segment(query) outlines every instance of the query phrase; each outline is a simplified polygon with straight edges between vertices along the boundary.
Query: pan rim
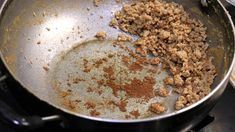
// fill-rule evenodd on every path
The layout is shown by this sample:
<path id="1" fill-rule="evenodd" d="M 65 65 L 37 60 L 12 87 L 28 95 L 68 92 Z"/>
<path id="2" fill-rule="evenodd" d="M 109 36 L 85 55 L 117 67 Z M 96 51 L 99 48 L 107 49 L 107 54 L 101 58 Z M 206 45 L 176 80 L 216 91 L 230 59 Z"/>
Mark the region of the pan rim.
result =
<path id="1" fill-rule="evenodd" d="M 235 64 L 235 55 L 234 53 L 233 58 L 230 66 L 225 76 L 215 88 L 206 96 L 197 102 L 187 107 L 177 111 L 175 111 L 165 115 L 161 115 L 149 118 L 139 119 L 124 120 L 118 119 L 113 119 L 105 118 L 95 117 L 84 115 L 74 112 L 64 108 L 62 108 L 54 103 L 47 101 L 37 96 L 28 89 L 26 88 L 24 84 L 22 84 L 19 78 L 14 75 L 8 66 L 3 56 L 2 51 L 0 51 L 0 55 L 1 59 L 4 64 L 4 65 L 10 73 L 13 78 L 25 89 L 30 93 L 40 100 L 54 107 L 55 108 L 60 110 L 68 114 L 82 118 L 91 120 L 96 121 L 111 123 L 141 123 L 145 122 L 156 121 L 161 120 L 166 118 L 175 116 L 183 113 L 200 105 L 204 102 L 211 98 L 227 81 L 228 83 L 228 81 L 233 69 L 233 67 Z M 234 41 L 233 44 L 235 45 L 235 29 L 234 24 L 230 15 L 226 9 L 223 5 L 220 0 L 217 0 L 217 1 L 222 8 L 226 14 L 229 20 L 230 24 L 232 28 Z M 4 10 L 5 9 L 9 3 L 10 2 L 14 0 L 4 0 L 4 1 L 0 9 L 0 17 L 2 17 Z M 234 47 L 234 52 L 235 50 L 235 46 Z"/>

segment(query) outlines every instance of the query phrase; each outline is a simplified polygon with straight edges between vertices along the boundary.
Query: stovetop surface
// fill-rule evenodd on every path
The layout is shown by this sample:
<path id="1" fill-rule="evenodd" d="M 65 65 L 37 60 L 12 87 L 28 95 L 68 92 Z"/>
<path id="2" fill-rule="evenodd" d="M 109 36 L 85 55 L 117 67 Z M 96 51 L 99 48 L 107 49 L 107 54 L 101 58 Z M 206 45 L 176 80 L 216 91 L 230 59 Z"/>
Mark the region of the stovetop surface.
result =
<path id="1" fill-rule="evenodd" d="M 49 108 L 51 107 L 46 104 L 41 102 L 32 96 L 27 93 L 27 96 L 24 89 L 17 87 L 20 87 L 18 83 L 16 82 L 11 78 L 7 78 L 5 82 L 7 83 L 0 83 L 0 100 L 4 100 L 6 102 L 18 112 L 25 115 L 29 115 L 49 116 L 54 114 L 54 111 Z M 202 129 L 197 131 L 202 132 L 235 132 L 235 103 L 233 103 L 235 100 L 235 90 L 229 83 L 226 89 L 218 103 L 208 116 L 209 118 L 205 120 L 207 123 L 207 120 L 214 120 L 211 123 Z M 71 131 L 67 128 L 62 128 L 60 125 L 56 124 L 47 124 L 45 127 L 35 130 L 36 132 L 47 131 L 51 131 L 51 130 L 59 132 L 66 131 Z M 4 124 L 0 123 L 0 132 L 16 132 L 19 131 Z M 222 0 L 226 7 L 230 12 L 235 21 L 235 7 L 232 6 Z M 2 67 L 0 67 L 0 81 L 5 78 L 5 73 L 1 73 Z M 0 4 L 2 4 L 3 0 L 0 0 Z M 40 109 L 34 109 L 37 108 L 40 107 Z M 1 66 L 1 61 L 0 64 Z"/>

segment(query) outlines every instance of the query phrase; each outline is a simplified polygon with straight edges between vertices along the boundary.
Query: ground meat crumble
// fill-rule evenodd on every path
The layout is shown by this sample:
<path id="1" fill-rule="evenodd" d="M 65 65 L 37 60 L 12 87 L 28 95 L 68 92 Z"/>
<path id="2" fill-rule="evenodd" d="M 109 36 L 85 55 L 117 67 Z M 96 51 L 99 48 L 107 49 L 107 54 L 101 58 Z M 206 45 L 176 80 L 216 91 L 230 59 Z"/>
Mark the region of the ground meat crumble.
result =
<path id="1" fill-rule="evenodd" d="M 124 34 L 119 34 L 117 38 L 117 41 L 120 42 L 131 42 L 132 41 L 132 37 Z"/>
<path id="2" fill-rule="evenodd" d="M 167 89 L 164 87 L 160 88 L 157 92 L 157 95 L 163 97 L 167 97 L 169 93 Z"/>
<path id="3" fill-rule="evenodd" d="M 180 96 L 178 98 L 175 104 L 175 109 L 178 110 L 190 105 L 205 97 L 211 90 L 211 86 L 216 75 L 215 67 L 212 63 L 212 58 L 207 55 L 208 44 L 206 42 L 207 37 L 206 32 L 207 28 L 198 20 L 190 18 L 182 6 L 173 2 L 169 3 L 159 0 L 150 0 L 148 1 L 139 1 L 132 4 L 125 4 L 120 11 L 115 12 L 115 17 L 110 21 L 110 26 L 117 27 L 123 31 L 139 37 L 134 43 L 136 47 L 136 52 L 142 56 L 146 56 L 149 54 L 160 59 L 155 61 L 157 65 L 161 61 L 166 69 L 170 71 L 170 76 L 164 80 L 165 84 L 173 86 Z M 160 113 L 165 111 L 165 108 L 161 105 L 157 103 L 150 106 L 150 110 L 156 113 Z"/>
<path id="4" fill-rule="evenodd" d="M 160 114 L 165 112 L 166 110 L 166 106 L 165 108 L 164 104 L 160 103 L 156 102 L 158 103 L 153 103 L 150 105 L 150 109 L 149 110 L 157 114 Z"/>
<path id="5" fill-rule="evenodd" d="M 107 35 L 106 32 L 102 31 L 98 32 L 97 32 L 95 36 L 97 39 L 101 41 L 105 39 Z"/>
<path id="6" fill-rule="evenodd" d="M 93 0 L 93 2 L 94 6 L 98 7 L 101 1 L 102 0 Z"/>

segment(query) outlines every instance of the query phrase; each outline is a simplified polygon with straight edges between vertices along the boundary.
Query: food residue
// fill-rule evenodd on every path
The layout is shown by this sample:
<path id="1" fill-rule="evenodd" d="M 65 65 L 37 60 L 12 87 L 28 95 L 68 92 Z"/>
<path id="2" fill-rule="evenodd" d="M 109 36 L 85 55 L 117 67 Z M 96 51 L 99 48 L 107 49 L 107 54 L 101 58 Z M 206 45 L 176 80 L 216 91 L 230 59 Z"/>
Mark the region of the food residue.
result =
<path id="1" fill-rule="evenodd" d="M 50 28 L 47 27 L 46 30 L 49 31 L 50 31 Z"/>
<path id="2" fill-rule="evenodd" d="M 85 105 L 87 109 L 94 109 L 96 107 L 95 103 L 94 103 L 90 101 L 87 102 L 83 105 Z"/>
<path id="3" fill-rule="evenodd" d="M 49 71 L 49 67 L 46 65 L 44 67 L 43 65 L 43 69 L 46 71 Z"/>
<path id="4" fill-rule="evenodd" d="M 100 114 L 100 112 L 99 112 L 94 109 L 95 110 L 92 110 L 90 111 L 90 115 L 96 117 L 94 116 L 99 116 Z"/>
<path id="5" fill-rule="evenodd" d="M 174 85 L 175 90 L 187 101 L 183 101 L 183 103 L 187 102 L 187 104 L 182 104 L 182 97 L 177 99 L 175 109 L 183 108 L 196 102 L 206 96 L 211 90 L 211 86 L 216 75 L 216 71 L 215 67 L 212 63 L 212 58 L 207 54 L 208 48 L 206 41 L 207 36 L 206 32 L 207 28 L 198 20 L 190 18 L 190 17 L 183 7 L 173 2 L 169 3 L 162 1 L 146 1 L 136 2 L 133 4 L 125 4 L 120 11 L 115 12 L 115 17 L 110 21 L 110 26 L 117 27 L 123 31 L 139 37 L 134 43 L 136 47 L 136 51 L 142 56 L 152 55 L 157 58 L 151 62 L 154 64 L 158 64 L 161 60 L 162 64 L 162 67 L 170 71 L 171 76 L 165 80 L 165 84 Z"/>
<path id="6" fill-rule="evenodd" d="M 38 41 L 37 43 L 38 45 L 41 44 L 41 41 Z"/>
<path id="7" fill-rule="evenodd" d="M 129 113 L 136 118 L 137 118 L 141 115 L 140 114 L 138 110 L 134 110 Z"/>
<path id="8" fill-rule="evenodd" d="M 106 85 L 113 89 L 113 93 L 116 97 L 119 90 L 120 91 L 125 91 L 127 96 L 129 97 L 138 98 L 142 98 L 142 97 L 148 100 L 154 96 L 154 88 L 155 82 L 156 84 L 155 78 L 149 77 L 148 76 L 146 77 L 142 80 L 135 78 L 130 81 L 130 83 L 120 84 L 116 83 L 115 80 L 114 72 L 112 67 L 107 67 L 109 68 L 105 68 L 104 71 L 107 75 L 108 78 L 107 79 Z"/>
<path id="9" fill-rule="evenodd" d="M 98 32 L 97 32 L 95 36 L 97 39 L 101 41 L 105 39 L 107 35 L 106 36 L 106 32 L 102 31 Z"/>
<path id="10" fill-rule="evenodd" d="M 157 92 L 157 96 L 158 95 L 162 97 L 167 97 L 169 93 L 169 92 L 165 87 L 161 87 Z"/>
<path id="11" fill-rule="evenodd" d="M 121 112 L 126 119 L 133 118 L 142 118 L 143 113 L 142 109 L 130 107 L 131 99 L 135 99 L 141 103 L 146 104 L 146 112 L 158 114 L 166 113 L 168 109 L 166 104 L 151 100 L 155 98 L 164 99 L 170 98 L 170 93 L 175 91 L 178 96 L 174 104 L 175 110 L 179 110 L 188 106 L 198 101 L 210 93 L 212 84 L 216 75 L 215 67 L 212 63 L 212 58 L 207 54 L 208 50 L 208 45 L 206 42 L 207 36 L 206 32 L 207 28 L 198 20 L 191 18 L 182 6 L 173 2 L 169 3 L 159 0 L 154 1 L 137 1 L 132 4 L 127 4 L 123 5 L 122 9 L 114 13 L 114 19 L 113 17 L 108 25 L 114 28 L 118 28 L 125 33 L 119 34 L 113 44 L 113 48 L 120 48 L 128 54 L 118 54 L 120 53 L 109 54 L 104 57 L 99 56 L 99 59 L 92 59 L 88 58 L 80 60 L 82 67 L 79 67 L 89 79 L 85 78 L 78 78 L 68 79 L 67 86 L 71 87 L 81 85 L 87 86 L 84 90 L 91 94 L 95 94 L 102 97 L 111 94 L 116 100 L 108 100 L 99 103 L 88 100 L 78 102 L 67 99 L 72 93 L 67 91 L 61 91 L 61 96 L 65 101 L 69 109 L 75 110 L 77 104 L 82 104 L 83 106 L 91 116 L 98 116 L 102 117 L 103 112 L 100 107 L 113 107 Z M 163 86 L 158 86 L 158 81 L 156 81 L 156 74 L 160 74 L 163 71 L 168 72 L 163 81 Z M 97 40 L 102 41 L 106 39 L 107 35 L 105 31 L 100 31 L 95 34 Z M 93 0 L 94 6 L 99 6 L 101 0 Z M 42 66 L 45 71 L 49 70 L 48 66 Z M 120 59 L 117 66 L 115 58 Z M 109 60 L 115 60 L 109 65 Z M 127 46 L 133 46 L 130 50 Z M 89 80 L 89 84 L 85 82 Z M 120 0 L 115 1 L 120 3 Z M 91 9 L 87 8 L 88 12 Z M 101 20 L 104 17 L 100 16 Z M 45 28 L 49 31 L 51 29 Z M 147 73 L 143 72 L 145 69 Z"/>
<path id="12" fill-rule="evenodd" d="M 98 7 L 101 1 L 102 0 L 93 0 L 93 2 L 94 6 Z"/>
<path id="13" fill-rule="evenodd" d="M 153 113 L 159 114 L 164 113 L 166 111 L 166 107 L 161 103 L 152 103 L 150 106 L 150 111 L 155 112 Z"/>

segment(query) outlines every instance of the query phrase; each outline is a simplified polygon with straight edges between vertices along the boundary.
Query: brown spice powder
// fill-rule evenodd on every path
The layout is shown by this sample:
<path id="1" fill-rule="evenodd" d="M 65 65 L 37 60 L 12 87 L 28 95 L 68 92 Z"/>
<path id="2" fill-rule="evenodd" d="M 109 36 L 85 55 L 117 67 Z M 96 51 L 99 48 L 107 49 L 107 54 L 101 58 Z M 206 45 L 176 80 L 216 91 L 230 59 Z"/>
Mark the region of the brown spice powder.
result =
<path id="1" fill-rule="evenodd" d="M 103 90 L 98 90 L 97 92 L 100 96 L 103 92 Z"/>
<path id="2" fill-rule="evenodd" d="M 137 118 L 141 115 L 140 114 L 138 110 L 134 110 L 129 113 L 132 115 L 136 118 Z"/>
<path id="3" fill-rule="evenodd" d="M 125 119 L 128 119 L 132 117 L 129 115 L 125 115 Z"/>
<path id="4" fill-rule="evenodd" d="M 118 106 L 119 106 L 120 111 L 125 112 L 126 112 L 127 101 L 121 101 Z"/>
<path id="5" fill-rule="evenodd" d="M 57 91 L 59 92 L 59 96 L 63 98 L 64 98 L 71 95 L 71 92 L 65 91 L 59 90 L 61 91 Z"/>
<path id="6" fill-rule="evenodd" d="M 78 78 L 74 78 L 73 80 L 73 84 L 77 84 L 82 81 L 86 81 L 84 79 Z"/>
<path id="7" fill-rule="evenodd" d="M 95 110 L 91 110 L 90 113 L 91 116 L 99 116 L 100 114 L 101 113 Z"/>
<path id="8" fill-rule="evenodd" d="M 128 102 L 125 100 L 120 101 L 119 103 L 111 102 L 113 104 L 119 107 L 119 110 L 122 112 L 126 112 L 127 111 L 126 108 Z"/>
<path id="9" fill-rule="evenodd" d="M 130 84 L 126 84 L 121 87 L 121 90 L 124 90 L 127 94 L 127 95 L 131 97 L 135 97 L 139 98 L 143 97 L 147 99 L 149 99 L 153 97 L 154 97 L 154 93 L 153 92 L 154 88 L 153 88 L 155 84 L 156 83 L 154 78 L 149 77 L 145 77 L 143 81 L 140 80 L 135 78 L 132 80 Z"/>
<path id="10" fill-rule="evenodd" d="M 143 68 L 143 66 L 136 62 L 134 62 L 130 64 L 129 69 L 132 71 L 136 71 L 144 69 Z"/>
<path id="11" fill-rule="evenodd" d="M 94 90 L 90 87 L 88 87 L 87 90 L 87 92 L 93 92 Z"/>
<path id="12" fill-rule="evenodd" d="M 106 72 L 108 77 L 106 82 L 108 87 L 112 88 L 113 92 L 114 95 L 117 96 L 117 92 L 120 91 L 125 91 L 127 96 L 129 97 L 138 98 L 144 97 L 145 99 L 149 99 L 153 97 L 154 97 L 154 86 L 156 82 L 154 78 L 150 77 L 146 77 L 142 80 L 137 79 L 135 78 L 128 83 L 124 84 L 116 84 L 114 80 L 115 80 L 114 76 L 114 72 L 112 67 L 107 67 L 109 68 L 104 68 L 104 72 Z"/>
<path id="13" fill-rule="evenodd" d="M 88 68 L 88 60 L 87 59 L 83 59 L 84 70 L 83 71 L 87 73 L 90 72 L 91 69 Z"/>
<path id="14" fill-rule="evenodd" d="M 127 56 L 122 56 L 122 61 L 127 67 L 131 61 L 129 57 Z"/>
<path id="15" fill-rule="evenodd" d="M 103 64 L 103 61 L 104 60 L 100 59 L 99 60 L 95 62 L 95 67 L 97 68 L 101 67 L 99 66 Z"/>
<path id="16" fill-rule="evenodd" d="M 106 74 L 107 72 L 107 74 L 106 78 L 110 77 L 109 78 L 114 78 L 115 80 L 114 76 L 114 72 L 112 67 L 111 66 L 107 68 L 105 68 L 103 69 Z M 112 79 L 112 80 L 113 80 L 114 79 Z"/>
<path id="17" fill-rule="evenodd" d="M 67 108 L 72 111 L 76 111 L 76 107 L 78 107 L 76 102 L 66 98 L 63 98 L 61 101 L 62 105 L 66 107 Z"/>
<path id="18" fill-rule="evenodd" d="M 131 56 L 124 56 L 123 54 L 122 59 L 122 61 L 124 64 L 125 65 L 129 68 L 130 71 L 139 71 L 143 69 L 143 65 L 148 61 L 144 58 L 142 58 L 138 56 L 136 56 L 136 54 L 129 50 L 128 51 L 130 55 Z M 133 62 L 131 59 L 131 58 L 135 58 L 137 60 Z"/>
<path id="19" fill-rule="evenodd" d="M 97 82 L 99 86 L 101 86 L 105 84 L 105 82 L 102 78 L 102 80 L 98 80 Z"/>
<path id="20" fill-rule="evenodd" d="M 109 101 L 108 101 L 107 105 L 114 105 L 118 107 L 121 112 L 126 112 L 127 111 L 126 108 L 128 101 L 124 100 L 119 101 L 121 102 Z"/>
<path id="21" fill-rule="evenodd" d="M 84 104 L 85 105 L 87 109 L 94 109 L 96 106 L 96 104 L 92 102 L 89 101 Z"/>

